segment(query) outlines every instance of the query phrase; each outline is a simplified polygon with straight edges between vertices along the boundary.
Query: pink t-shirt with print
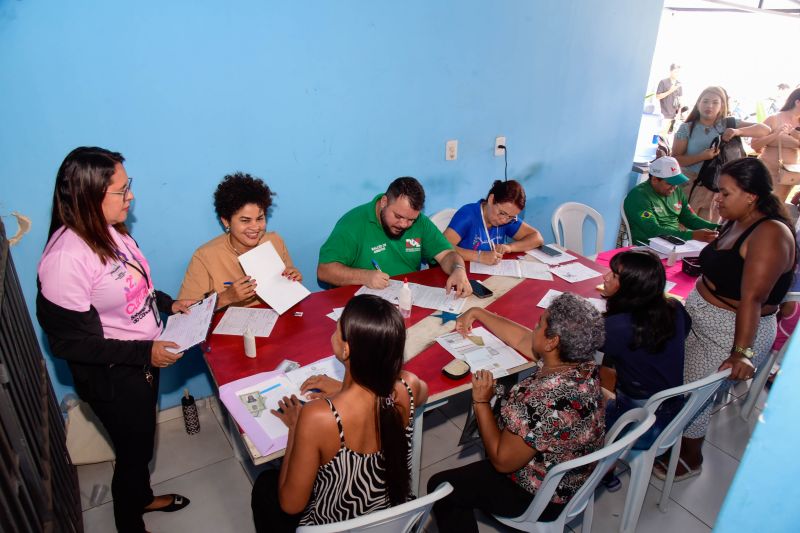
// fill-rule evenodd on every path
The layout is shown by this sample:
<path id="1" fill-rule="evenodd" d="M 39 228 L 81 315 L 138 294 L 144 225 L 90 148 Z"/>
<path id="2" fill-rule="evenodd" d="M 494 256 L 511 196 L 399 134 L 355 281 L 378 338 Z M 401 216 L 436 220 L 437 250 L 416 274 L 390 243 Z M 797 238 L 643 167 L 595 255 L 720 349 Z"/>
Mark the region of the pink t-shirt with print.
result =
<path id="1" fill-rule="evenodd" d="M 93 306 L 99 314 L 105 338 L 125 340 L 153 340 L 160 334 L 161 328 L 156 322 L 148 297 L 152 289 L 146 279 L 150 279 L 150 266 L 132 238 L 120 234 L 112 227 L 108 228 L 116 244 L 119 256 L 103 264 L 100 259 L 76 233 L 69 229 L 61 228 L 54 233 L 46 248 L 38 267 L 38 275 L 41 282 L 43 296 L 51 302 L 69 310 L 84 312 Z M 139 272 L 137 268 L 146 272 L 146 278 Z"/>

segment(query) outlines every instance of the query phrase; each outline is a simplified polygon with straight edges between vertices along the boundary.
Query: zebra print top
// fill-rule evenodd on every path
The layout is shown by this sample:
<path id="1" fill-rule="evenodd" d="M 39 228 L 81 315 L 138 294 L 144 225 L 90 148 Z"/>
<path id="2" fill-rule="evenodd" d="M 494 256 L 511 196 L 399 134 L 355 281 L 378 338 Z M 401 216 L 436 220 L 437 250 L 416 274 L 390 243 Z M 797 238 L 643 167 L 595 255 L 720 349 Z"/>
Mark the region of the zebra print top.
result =
<path id="1" fill-rule="evenodd" d="M 330 400 L 326 399 L 335 418 L 339 431 L 340 447 L 337 453 L 330 461 L 319 468 L 309 503 L 300 521 L 300 525 L 311 525 L 326 524 L 351 519 L 375 511 L 390 507 L 386 491 L 385 470 L 381 465 L 382 451 L 367 454 L 355 452 L 346 446 L 341 418 Z M 410 472 L 412 461 L 412 453 L 414 402 L 412 390 L 406 382 L 401 379 L 409 395 L 409 421 L 404 433 L 408 442 L 408 467 Z"/>

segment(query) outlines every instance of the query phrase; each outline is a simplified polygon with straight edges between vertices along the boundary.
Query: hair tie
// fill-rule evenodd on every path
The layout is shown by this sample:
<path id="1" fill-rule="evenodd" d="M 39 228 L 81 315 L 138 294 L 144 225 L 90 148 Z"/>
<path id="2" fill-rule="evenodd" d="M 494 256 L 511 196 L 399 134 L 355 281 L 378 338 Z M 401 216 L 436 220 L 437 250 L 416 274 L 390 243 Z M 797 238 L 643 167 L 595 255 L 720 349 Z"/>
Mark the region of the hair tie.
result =
<path id="1" fill-rule="evenodd" d="M 392 408 L 395 406 L 395 402 L 392 396 L 389 396 L 382 398 L 384 406 L 388 408 Z"/>

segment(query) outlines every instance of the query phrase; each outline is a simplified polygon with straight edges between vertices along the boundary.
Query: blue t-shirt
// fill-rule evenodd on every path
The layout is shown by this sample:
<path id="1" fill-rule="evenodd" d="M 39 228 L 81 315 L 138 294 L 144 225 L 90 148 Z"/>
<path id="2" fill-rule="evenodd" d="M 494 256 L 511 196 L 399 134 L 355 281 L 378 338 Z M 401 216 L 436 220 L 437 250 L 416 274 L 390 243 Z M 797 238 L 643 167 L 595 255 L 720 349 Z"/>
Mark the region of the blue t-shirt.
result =
<path id="1" fill-rule="evenodd" d="M 662 352 L 652 353 L 641 347 L 635 350 L 629 348 L 634 333 L 631 313 L 620 313 L 606 317 L 605 322 L 606 341 L 602 351 L 604 352 L 603 365 L 615 368 L 617 376 L 617 388 L 633 399 L 646 399 L 658 392 L 684 384 L 684 344 L 691 327 L 691 318 L 679 302 L 672 300 L 675 311 L 675 335 L 667 341 Z"/>
<path id="2" fill-rule="evenodd" d="M 675 139 L 688 139 L 687 148 L 684 155 L 695 155 L 709 148 L 714 138 L 722 134 L 726 129 L 726 119 L 722 119 L 717 122 L 706 133 L 706 127 L 698 121 L 693 128 L 690 137 L 689 130 L 690 123 L 682 123 L 675 135 Z M 683 170 L 692 172 L 696 174 L 700 171 L 703 161 L 700 161 L 695 164 L 681 167 Z M 735 119 L 735 128 L 740 127 L 741 120 Z"/>
<path id="3" fill-rule="evenodd" d="M 462 238 L 457 244 L 458 247 L 476 251 L 481 250 L 485 251 L 491 249 L 490 242 L 496 245 L 507 243 L 507 239 L 513 239 L 523 222 L 518 219 L 503 225 L 489 228 L 484 226 L 481 214 L 481 207 L 483 200 L 479 200 L 478 202 L 464 205 L 455 213 L 448 226 Z"/>

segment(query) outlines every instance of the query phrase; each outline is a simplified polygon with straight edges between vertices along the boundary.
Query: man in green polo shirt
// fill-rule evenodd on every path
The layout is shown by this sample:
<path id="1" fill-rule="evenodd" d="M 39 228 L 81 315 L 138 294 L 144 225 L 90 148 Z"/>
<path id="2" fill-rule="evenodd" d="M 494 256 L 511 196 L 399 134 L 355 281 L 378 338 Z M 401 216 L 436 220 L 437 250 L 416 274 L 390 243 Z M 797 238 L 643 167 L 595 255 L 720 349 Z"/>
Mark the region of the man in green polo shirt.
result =
<path id="1" fill-rule="evenodd" d="M 393 181 L 385 193 L 377 196 L 369 202 L 353 209 L 340 218 L 327 240 L 321 247 L 317 275 L 320 281 L 336 286 L 349 285 L 365 285 L 370 288 L 381 289 L 389 285 L 389 277 L 419 270 L 423 261 L 435 260 L 449 276 L 445 287 L 448 293 L 452 287 L 459 296 L 468 296 L 472 292 L 465 270 L 463 261 L 439 230 L 421 211 L 424 205 L 425 193 L 420 183 L 413 177 L 401 177 Z"/>
<path id="2" fill-rule="evenodd" d="M 661 235 L 671 235 L 687 240 L 692 239 L 706 242 L 710 242 L 716 238 L 718 225 L 697 216 L 691 208 L 683 191 L 677 186 L 688 181 L 687 177 L 683 174 L 677 161 L 673 157 L 665 156 L 657 159 L 650 164 L 649 179 L 633 188 L 624 200 L 624 211 L 632 232 L 631 239 L 633 244 L 647 244 L 649 239 Z"/>

